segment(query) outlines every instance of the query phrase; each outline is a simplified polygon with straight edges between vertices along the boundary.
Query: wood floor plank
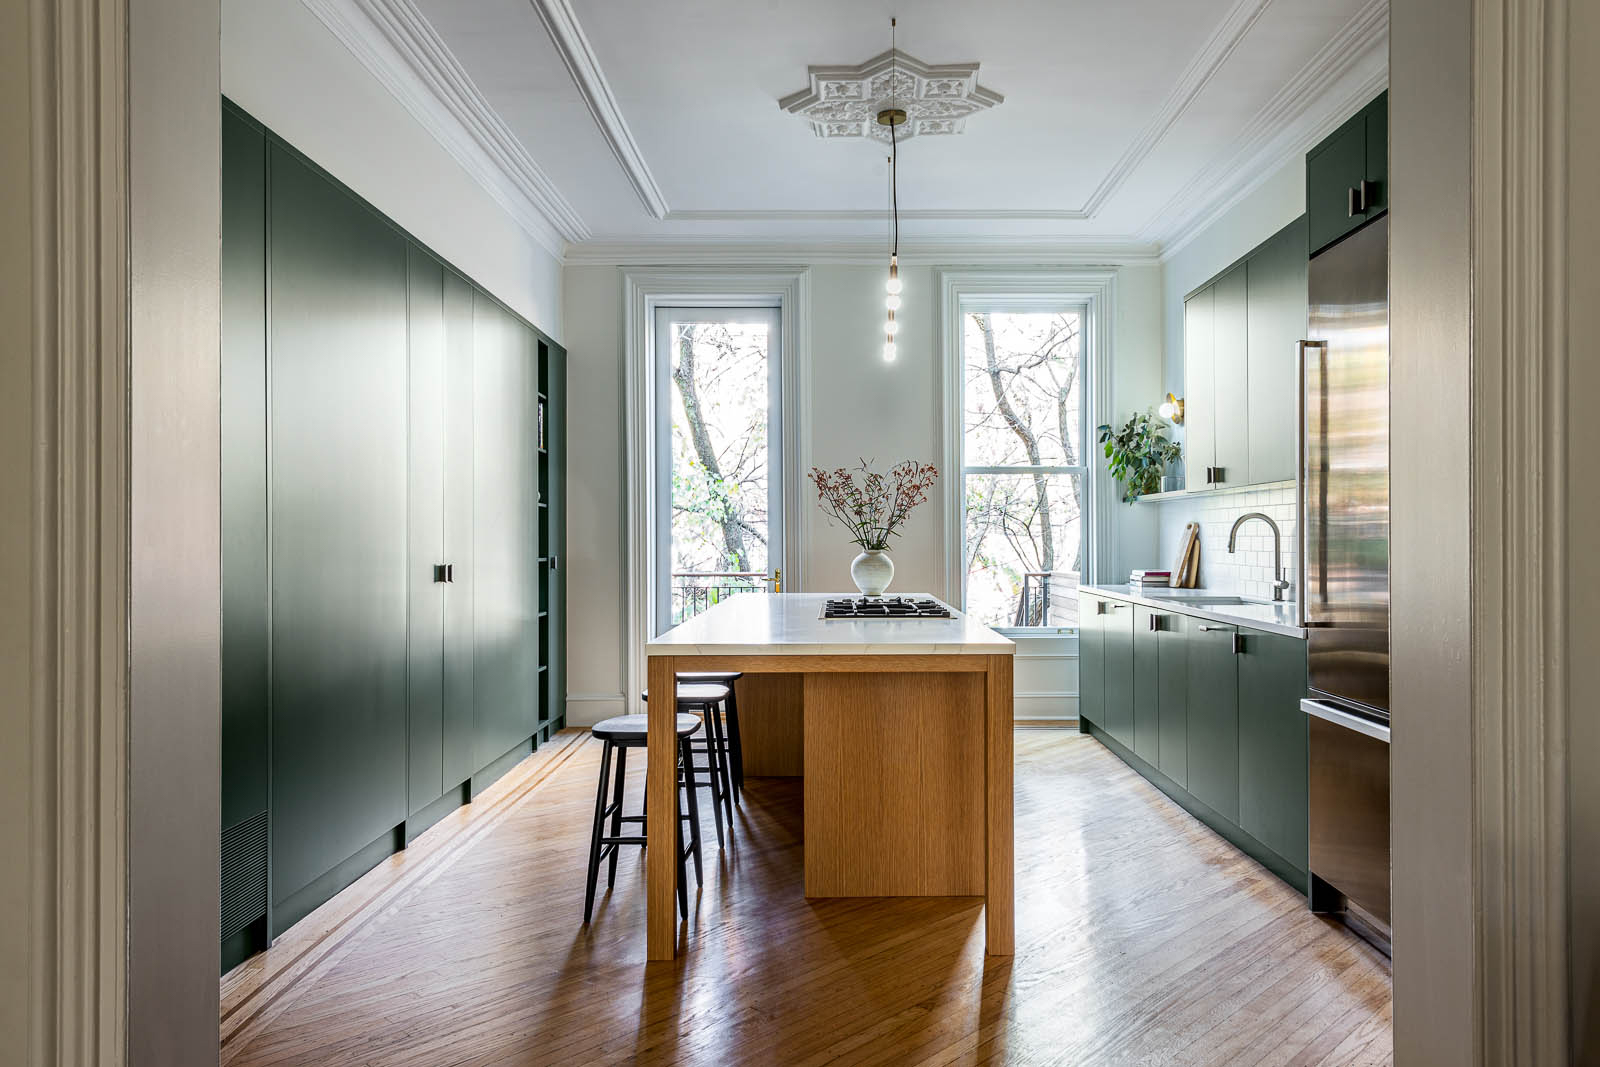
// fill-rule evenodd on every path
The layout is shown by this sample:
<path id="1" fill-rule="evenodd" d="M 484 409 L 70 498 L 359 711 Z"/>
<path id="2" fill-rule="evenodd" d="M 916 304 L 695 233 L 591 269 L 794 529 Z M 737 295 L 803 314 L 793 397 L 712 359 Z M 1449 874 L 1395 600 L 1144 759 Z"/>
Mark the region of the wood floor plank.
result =
<path id="1" fill-rule="evenodd" d="M 358 882 L 356 899 L 339 898 L 225 982 L 224 1062 L 236 1067 L 313 1064 L 436 1067 L 586 1063 L 976 1064 L 1367 1065 L 1393 1062 L 1388 961 L 1341 928 L 1311 914 L 1289 888 L 1199 824 L 1090 738 L 1065 730 L 1015 733 L 1016 956 L 986 958 L 983 905 L 970 897 L 805 899 L 802 890 L 802 779 L 750 777 L 729 846 L 718 853 L 707 813 L 705 885 L 691 884 L 692 917 L 677 927 L 678 958 L 646 965 L 644 862 L 638 849 L 624 852 L 614 890 L 600 889 L 592 925 L 581 923 L 583 875 L 600 746 L 573 732 L 511 773 L 459 820 L 418 841 L 424 848 Z M 637 810 L 646 783 L 642 759 L 628 766 L 629 809 Z"/>

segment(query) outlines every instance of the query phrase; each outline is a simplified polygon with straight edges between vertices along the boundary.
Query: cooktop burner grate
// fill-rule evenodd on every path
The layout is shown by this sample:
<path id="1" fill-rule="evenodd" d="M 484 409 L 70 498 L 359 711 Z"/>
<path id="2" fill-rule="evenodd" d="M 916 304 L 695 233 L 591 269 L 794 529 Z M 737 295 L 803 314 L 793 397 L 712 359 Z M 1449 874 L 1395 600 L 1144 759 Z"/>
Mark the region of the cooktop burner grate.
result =
<path id="1" fill-rule="evenodd" d="M 827 599 L 821 618 L 834 619 L 954 618 L 950 609 L 932 598 L 896 597 L 863 597 Z"/>

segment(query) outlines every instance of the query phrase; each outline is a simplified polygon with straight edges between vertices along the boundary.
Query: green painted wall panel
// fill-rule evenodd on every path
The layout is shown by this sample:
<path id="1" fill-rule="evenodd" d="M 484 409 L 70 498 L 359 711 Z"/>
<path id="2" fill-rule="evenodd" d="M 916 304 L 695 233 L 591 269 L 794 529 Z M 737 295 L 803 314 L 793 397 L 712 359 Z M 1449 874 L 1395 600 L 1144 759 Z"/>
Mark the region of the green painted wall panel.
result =
<path id="1" fill-rule="evenodd" d="M 444 713 L 444 635 L 446 599 L 453 591 L 449 583 L 435 581 L 435 567 L 447 564 L 444 523 L 445 383 L 444 268 L 423 250 L 412 246 L 407 249 L 408 277 L 409 458 L 408 619 L 408 813 L 420 813 L 443 795 L 448 785 L 443 775 Z"/>

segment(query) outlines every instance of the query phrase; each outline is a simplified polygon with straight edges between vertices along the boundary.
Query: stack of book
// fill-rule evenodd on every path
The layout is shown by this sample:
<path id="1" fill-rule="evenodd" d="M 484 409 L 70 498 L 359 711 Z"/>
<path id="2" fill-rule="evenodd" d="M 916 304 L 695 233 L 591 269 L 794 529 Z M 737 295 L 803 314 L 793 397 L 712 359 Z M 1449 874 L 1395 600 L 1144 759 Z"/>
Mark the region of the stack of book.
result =
<path id="1" fill-rule="evenodd" d="M 1171 572 L 1164 570 L 1133 570 L 1130 575 L 1129 584 L 1134 590 L 1144 589 L 1163 588 L 1171 586 Z"/>

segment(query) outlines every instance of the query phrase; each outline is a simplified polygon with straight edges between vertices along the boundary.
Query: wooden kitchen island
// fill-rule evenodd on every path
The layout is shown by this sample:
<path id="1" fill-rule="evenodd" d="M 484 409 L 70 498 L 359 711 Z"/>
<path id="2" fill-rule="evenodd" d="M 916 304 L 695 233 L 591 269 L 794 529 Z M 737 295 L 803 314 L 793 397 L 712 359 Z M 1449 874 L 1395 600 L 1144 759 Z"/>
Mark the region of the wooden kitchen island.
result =
<path id="1" fill-rule="evenodd" d="M 714 671 L 798 675 L 804 752 L 804 890 L 807 897 L 886 896 L 982 896 L 985 900 L 986 950 L 993 955 L 1013 954 L 1013 642 L 964 616 L 948 619 L 822 620 L 827 594 L 750 594 L 732 597 L 646 644 L 650 693 L 675 692 L 677 671 Z M 648 959 L 671 960 L 678 944 L 673 821 L 653 818 L 647 825 Z M 677 811 L 675 700 L 649 701 L 647 804 L 652 811 Z M 740 704 L 746 732 L 758 732 L 762 706 Z"/>

